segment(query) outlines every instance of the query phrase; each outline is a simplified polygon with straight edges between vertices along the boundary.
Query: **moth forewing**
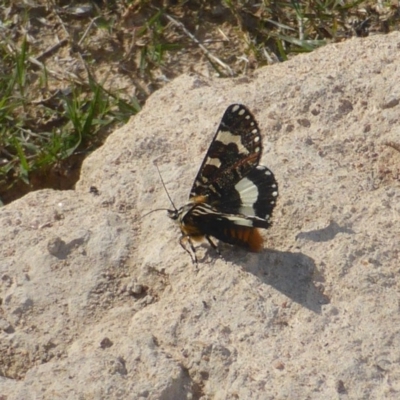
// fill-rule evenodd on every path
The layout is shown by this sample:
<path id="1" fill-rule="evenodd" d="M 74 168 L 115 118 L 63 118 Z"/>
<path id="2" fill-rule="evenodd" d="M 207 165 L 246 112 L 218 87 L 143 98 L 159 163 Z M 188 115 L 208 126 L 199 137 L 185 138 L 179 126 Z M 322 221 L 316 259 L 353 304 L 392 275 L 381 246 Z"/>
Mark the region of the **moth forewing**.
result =
<path id="1" fill-rule="evenodd" d="M 254 117 L 246 107 L 240 104 L 232 104 L 226 109 L 216 133 L 205 156 L 191 189 L 188 203 L 177 210 L 169 210 L 169 216 L 178 222 L 182 234 L 180 243 L 184 249 L 190 253 L 188 245 L 193 253 L 192 260 L 197 263 L 193 241 L 206 239 L 213 248 L 218 249 L 209 237 L 214 237 L 221 241 L 234 245 L 245 247 L 252 251 L 260 251 L 264 242 L 257 228 L 267 229 L 271 224 L 272 213 L 278 196 L 278 185 L 272 172 L 266 167 L 259 165 L 262 152 L 262 140 L 258 125 Z"/>

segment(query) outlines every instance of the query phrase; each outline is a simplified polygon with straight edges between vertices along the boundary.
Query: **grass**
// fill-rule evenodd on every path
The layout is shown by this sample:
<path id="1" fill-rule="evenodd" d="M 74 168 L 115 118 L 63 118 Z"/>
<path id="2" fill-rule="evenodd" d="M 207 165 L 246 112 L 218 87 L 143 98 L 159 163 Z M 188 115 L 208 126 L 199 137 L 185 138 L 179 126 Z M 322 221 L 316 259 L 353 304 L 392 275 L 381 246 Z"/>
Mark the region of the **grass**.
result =
<path id="1" fill-rule="evenodd" d="M 0 7 L 0 135 L 0 202 L 8 203 L 30 190 L 45 187 L 56 187 L 54 183 L 65 179 L 64 189 L 72 187 L 79 175 L 80 164 L 86 155 L 101 145 L 108 134 L 138 112 L 150 94 L 181 73 L 207 67 L 212 75 L 223 77 L 245 75 L 262 66 L 287 60 L 299 53 L 308 52 L 326 44 L 345 40 L 350 37 L 389 32 L 399 29 L 400 11 L 398 1 L 348 1 L 326 0 L 257 2 L 232 0 L 203 2 L 177 1 L 165 6 L 163 1 L 132 1 L 87 3 L 84 7 L 71 6 L 65 1 L 49 2 L 41 0 L 30 6 L 14 0 L 6 0 Z M 79 173 L 71 174 L 67 173 L 71 166 Z"/>
<path id="2" fill-rule="evenodd" d="M 126 101 L 118 96 L 118 92 L 110 93 L 88 73 L 87 83 L 68 82 L 68 89 L 51 91 L 50 97 L 43 100 L 37 100 L 37 92 L 49 93 L 46 67 L 40 74 L 31 69 L 27 40 L 23 37 L 19 49 L 3 43 L 0 48 L 0 55 L 3 67 L 0 75 L 0 191 L 11 191 L 16 184 L 22 182 L 27 186 L 22 192 L 29 190 L 31 173 L 47 172 L 50 166 L 57 165 L 78 152 L 88 152 L 98 147 L 102 142 L 105 136 L 119 124 L 126 123 L 129 117 L 140 110 L 140 105 L 136 98 Z"/>

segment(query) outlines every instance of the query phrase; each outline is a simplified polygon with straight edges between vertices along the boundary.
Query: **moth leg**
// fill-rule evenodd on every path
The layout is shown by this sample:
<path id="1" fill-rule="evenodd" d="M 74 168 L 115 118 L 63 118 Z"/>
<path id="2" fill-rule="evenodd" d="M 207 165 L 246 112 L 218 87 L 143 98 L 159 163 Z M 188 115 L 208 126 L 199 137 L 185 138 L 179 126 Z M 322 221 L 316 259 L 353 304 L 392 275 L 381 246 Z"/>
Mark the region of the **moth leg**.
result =
<path id="1" fill-rule="evenodd" d="M 179 240 L 179 242 L 182 248 L 190 255 L 192 262 L 196 267 L 196 270 L 198 266 L 198 262 L 195 249 L 191 240 L 189 236 L 182 235 Z M 188 243 L 189 243 L 190 247 L 192 252 L 190 252 L 185 244 Z"/>
<path id="2" fill-rule="evenodd" d="M 221 254 L 217 246 L 211 239 L 207 234 L 206 236 L 205 236 L 208 242 L 211 246 L 217 253 L 221 258 Z"/>

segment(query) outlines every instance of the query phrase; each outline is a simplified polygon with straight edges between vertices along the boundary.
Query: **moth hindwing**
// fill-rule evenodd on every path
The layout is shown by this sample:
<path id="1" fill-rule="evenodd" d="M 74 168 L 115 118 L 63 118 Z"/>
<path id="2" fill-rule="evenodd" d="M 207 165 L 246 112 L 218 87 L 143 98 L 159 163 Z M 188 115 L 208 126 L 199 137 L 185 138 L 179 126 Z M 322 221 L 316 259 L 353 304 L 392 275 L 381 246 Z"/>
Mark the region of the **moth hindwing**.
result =
<path id="1" fill-rule="evenodd" d="M 261 251 L 263 240 L 257 228 L 267 229 L 271 224 L 271 217 L 278 195 L 278 185 L 272 172 L 266 167 L 259 165 L 262 152 L 262 140 L 258 125 L 253 115 L 243 104 L 232 104 L 226 110 L 199 170 L 189 196 L 189 202 L 181 208 L 169 211 L 169 216 L 178 222 L 182 233 L 180 240 L 181 246 L 192 255 L 193 262 L 198 263 L 193 242 L 205 239 L 218 251 L 210 237 L 214 237 L 223 242 L 245 247 L 252 251 Z M 192 253 L 187 249 L 189 244 Z"/>

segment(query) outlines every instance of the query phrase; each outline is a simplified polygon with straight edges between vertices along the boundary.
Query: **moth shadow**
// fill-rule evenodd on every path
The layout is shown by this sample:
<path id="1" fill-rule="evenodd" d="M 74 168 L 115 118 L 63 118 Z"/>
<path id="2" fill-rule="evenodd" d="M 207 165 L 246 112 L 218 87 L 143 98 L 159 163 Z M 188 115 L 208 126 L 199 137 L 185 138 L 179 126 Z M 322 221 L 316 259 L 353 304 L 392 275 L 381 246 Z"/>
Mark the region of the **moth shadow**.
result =
<path id="1" fill-rule="evenodd" d="M 317 269 L 314 260 L 302 253 L 282 252 L 275 250 L 265 249 L 263 253 L 249 253 L 238 255 L 236 251 L 225 253 L 224 258 L 236 264 L 240 264 L 244 270 L 252 274 L 265 284 L 271 286 L 295 302 L 303 306 L 316 313 L 320 314 L 322 305 L 330 303 L 329 298 L 323 294 L 319 287 L 323 281 L 323 276 Z M 238 250 L 242 253 L 245 251 Z"/>
<path id="2" fill-rule="evenodd" d="M 315 242 L 324 242 L 328 241 L 333 240 L 338 233 L 343 233 L 354 234 L 355 232 L 351 229 L 344 226 L 343 227 L 338 224 L 334 221 L 330 221 L 329 225 L 326 227 L 321 229 L 305 232 L 301 232 L 296 236 L 296 240 L 303 239 Z"/>

